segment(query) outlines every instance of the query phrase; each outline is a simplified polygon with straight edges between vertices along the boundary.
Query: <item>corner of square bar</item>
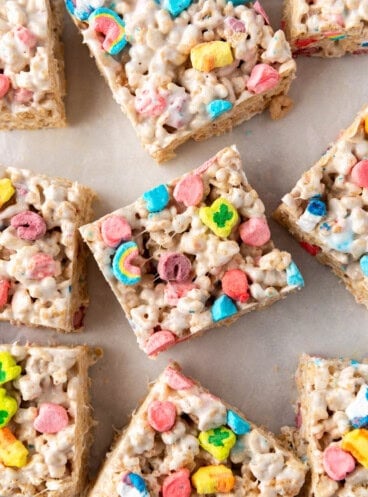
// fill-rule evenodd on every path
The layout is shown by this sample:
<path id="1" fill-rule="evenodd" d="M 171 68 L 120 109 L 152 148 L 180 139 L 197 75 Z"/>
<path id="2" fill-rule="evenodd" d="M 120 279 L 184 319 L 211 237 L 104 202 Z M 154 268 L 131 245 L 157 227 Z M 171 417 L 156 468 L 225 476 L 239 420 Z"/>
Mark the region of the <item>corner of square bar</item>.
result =
<path id="1" fill-rule="evenodd" d="M 172 346 L 198 335 L 211 328 L 230 324 L 243 314 L 266 307 L 304 285 L 304 281 L 290 254 L 275 248 L 264 212 L 264 206 L 257 193 L 249 184 L 243 171 L 240 156 L 234 145 L 224 149 L 195 170 L 166 184 L 159 185 L 146 192 L 133 204 L 123 207 L 80 229 L 82 236 L 90 248 L 99 267 L 121 305 L 142 349 L 151 357 Z"/>

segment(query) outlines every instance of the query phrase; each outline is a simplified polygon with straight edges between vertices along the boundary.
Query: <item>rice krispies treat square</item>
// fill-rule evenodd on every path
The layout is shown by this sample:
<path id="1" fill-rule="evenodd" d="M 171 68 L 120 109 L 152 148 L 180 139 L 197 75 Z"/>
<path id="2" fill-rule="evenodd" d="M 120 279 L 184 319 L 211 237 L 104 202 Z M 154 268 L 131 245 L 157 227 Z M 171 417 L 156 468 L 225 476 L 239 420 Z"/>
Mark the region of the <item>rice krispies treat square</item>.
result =
<path id="1" fill-rule="evenodd" d="M 159 163 L 175 157 L 174 149 L 190 138 L 202 140 L 225 132 L 263 110 L 271 103 L 271 113 L 274 118 L 280 117 L 291 106 L 291 100 L 285 97 L 295 73 L 295 63 L 292 59 L 289 46 L 282 31 L 274 33 L 259 1 L 237 0 L 232 3 L 225 0 L 162 0 L 120 0 L 112 4 L 106 0 L 87 2 L 83 0 L 66 0 L 67 6 L 102 74 L 108 82 L 115 99 L 132 123 L 144 147 Z"/>
<path id="2" fill-rule="evenodd" d="M 88 369 L 95 361 L 100 354 L 100 350 L 92 350 L 84 346 L 70 347 L 61 346 L 57 347 L 23 346 L 16 344 L 2 345 L 0 347 L 0 496 L 5 497 L 32 497 L 38 495 L 46 495 L 50 497 L 75 497 L 80 495 L 85 485 L 87 452 L 91 441 L 89 433 L 92 423 L 88 391 L 89 384 Z"/>
<path id="3" fill-rule="evenodd" d="M 87 497 L 159 497 L 187 497 L 205 494 L 264 497 L 291 496 L 297 495 L 304 481 L 306 468 L 292 452 L 284 448 L 274 435 L 246 420 L 242 413 L 211 394 L 198 383 L 182 374 L 177 363 L 171 363 L 152 386 L 144 402 L 133 414 L 130 423 L 116 441 L 103 466 Z"/>
<path id="4" fill-rule="evenodd" d="M 342 279 L 348 289 L 354 296 L 356 301 L 368 307 L 368 107 L 366 107 L 358 115 L 353 123 L 310 170 L 304 173 L 291 192 L 283 197 L 282 203 L 274 213 L 274 218 L 287 228 L 305 248 L 321 262 L 331 267 L 334 273 Z"/>
<path id="5" fill-rule="evenodd" d="M 0 0 L 0 129 L 28 129 L 65 126 L 65 110 L 63 100 L 65 93 L 65 85 L 63 51 L 61 40 L 64 8 L 62 0 Z"/>
<path id="6" fill-rule="evenodd" d="M 300 443 L 307 447 L 307 453 L 311 474 L 311 480 L 305 495 L 317 497 L 338 497 L 367 496 L 368 446 L 368 394 L 368 360 L 360 362 L 354 360 L 336 359 L 327 359 L 302 355 L 296 377 L 299 395 L 300 413 Z"/>
<path id="7" fill-rule="evenodd" d="M 81 329 L 85 309 L 88 304 L 85 261 L 86 253 L 77 228 L 92 218 L 92 202 L 95 196 L 93 191 L 77 183 L 65 179 L 48 177 L 22 169 L 9 168 L 4 171 L 0 183 L 0 321 L 9 321 L 13 324 L 54 328 L 65 333 Z"/>
<path id="8" fill-rule="evenodd" d="M 140 347 L 150 356 L 154 356 L 166 348 L 216 326 L 230 324 L 244 313 L 267 306 L 303 285 L 303 280 L 289 253 L 274 248 L 264 211 L 264 205 L 247 181 L 238 152 L 234 146 L 224 149 L 197 169 L 165 185 L 161 185 L 145 193 L 135 203 L 119 209 L 80 229 L 101 270 L 121 305 L 135 333 Z"/>
<path id="9" fill-rule="evenodd" d="M 347 53 L 368 53 L 368 3 L 364 0 L 284 0 L 284 12 L 283 27 L 294 54 L 301 54 L 311 56 L 340 57 Z"/>

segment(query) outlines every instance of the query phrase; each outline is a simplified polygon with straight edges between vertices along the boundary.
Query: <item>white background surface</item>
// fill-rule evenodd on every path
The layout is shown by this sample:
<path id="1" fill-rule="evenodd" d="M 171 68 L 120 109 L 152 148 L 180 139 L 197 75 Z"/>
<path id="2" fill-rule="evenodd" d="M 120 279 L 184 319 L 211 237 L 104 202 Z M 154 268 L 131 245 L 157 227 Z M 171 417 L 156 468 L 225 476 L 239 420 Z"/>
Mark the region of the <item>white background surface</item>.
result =
<path id="1" fill-rule="evenodd" d="M 90 460 L 92 471 L 101 463 L 116 429 L 124 426 L 131 412 L 146 393 L 147 380 L 156 378 L 171 357 L 180 362 L 186 373 L 195 377 L 216 394 L 242 410 L 252 420 L 277 432 L 282 425 L 294 422 L 292 403 L 295 399 L 293 376 L 299 354 L 303 352 L 360 358 L 368 352 L 368 311 L 356 302 L 333 274 L 300 248 L 287 232 L 271 220 L 270 224 L 276 246 L 290 251 L 305 277 L 306 288 L 265 310 L 245 315 L 229 328 L 222 328 L 207 332 L 204 336 L 177 346 L 152 362 L 138 348 L 135 338 L 116 300 L 91 257 L 89 268 L 90 306 L 87 314 L 85 332 L 81 334 L 63 335 L 45 330 L 31 330 L 0 324 L 0 340 L 7 343 L 18 339 L 47 344 L 83 343 L 104 348 L 104 357 L 92 369 L 92 403 L 98 424 Z M 159 167 L 141 147 L 133 130 L 115 102 L 69 18 L 64 33 L 68 88 L 67 107 L 68 129 L 0 133 L 0 162 L 6 166 L 26 167 L 38 172 L 63 176 L 79 181 L 95 189 L 101 198 L 95 209 L 96 218 L 133 201 L 146 190 L 198 166 L 222 148 L 235 143 L 240 150 L 248 179 L 265 203 L 268 217 L 306 168 L 313 164 L 342 129 L 351 123 L 357 111 L 368 102 L 368 56 L 348 56 L 341 59 L 297 59 L 298 73 L 290 94 L 295 101 L 295 108 L 284 120 L 272 122 L 267 112 L 239 126 L 231 133 L 199 143 L 189 142 L 179 149 L 179 158 Z M 280 25 L 281 0 L 264 0 L 264 5 L 275 29 Z"/>

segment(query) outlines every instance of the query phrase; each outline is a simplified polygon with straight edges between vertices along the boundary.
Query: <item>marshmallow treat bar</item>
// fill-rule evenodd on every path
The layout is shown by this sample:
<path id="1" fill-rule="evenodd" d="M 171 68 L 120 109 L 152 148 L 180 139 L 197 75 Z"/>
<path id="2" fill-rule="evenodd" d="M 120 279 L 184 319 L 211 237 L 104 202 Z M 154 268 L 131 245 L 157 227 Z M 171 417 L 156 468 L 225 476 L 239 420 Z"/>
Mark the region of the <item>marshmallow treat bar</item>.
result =
<path id="1" fill-rule="evenodd" d="M 85 484 L 86 468 L 86 457 L 90 442 L 89 431 L 92 424 L 88 402 L 88 368 L 97 358 L 99 351 L 92 351 L 83 346 L 71 347 L 51 347 L 13 345 L 0 345 L 0 497 L 29 497 L 45 495 L 49 497 L 72 497 L 79 496 Z"/>
<path id="2" fill-rule="evenodd" d="M 241 413 L 210 393 L 199 384 L 182 374 L 178 365 L 172 362 L 152 386 L 146 399 L 136 412 L 108 455 L 94 486 L 89 492 L 88 497 L 181 497 L 209 494 L 218 496 L 291 497 L 297 495 L 304 481 L 306 468 L 292 452 L 284 448 L 274 436 L 245 419 Z"/>
<path id="3" fill-rule="evenodd" d="M 60 127 L 65 125 L 65 111 L 63 101 L 65 89 L 63 50 L 61 39 L 63 12 L 61 0 L 15 0 L 0 0 L 0 129 L 29 129 L 49 127 Z"/>
<path id="4" fill-rule="evenodd" d="M 0 179 L 0 320 L 30 326 L 41 326 L 53 328 L 66 332 L 75 331 L 81 328 L 84 312 L 88 302 L 85 273 L 85 252 L 80 239 L 78 228 L 92 217 L 91 204 L 95 194 L 89 189 L 69 180 L 49 177 L 13 168 L 7 168 Z"/>
<path id="5" fill-rule="evenodd" d="M 364 0 L 284 0 L 284 28 L 294 54 L 302 54 L 310 56 L 339 57 L 347 53 L 368 53 L 368 2 Z"/>
<path id="6" fill-rule="evenodd" d="M 297 373 L 301 420 L 300 432 L 300 443 L 306 445 L 311 473 L 311 480 L 306 490 L 306 496 L 323 497 L 338 497 L 367 496 L 368 489 L 368 361 L 359 362 L 352 360 L 333 360 L 303 355 Z"/>
<path id="7" fill-rule="evenodd" d="M 331 267 L 334 273 L 343 280 L 347 288 L 354 296 L 357 302 L 362 303 L 368 307 L 368 106 L 359 113 L 354 122 L 312 168 L 303 175 L 291 192 L 283 197 L 282 202 L 274 214 L 275 219 L 288 228 L 306 250 L 316 257 L 321 262 Z"/>
<path id="8" fill-rule="evenodd" d="M 303 279 L 290 255 L 275 248 L 264 213 L 264 205 L 249 184 L 242 169 L 240 156 L 235 147 L 227 147 L 197 169 L 166 185 L 162 184 L 146 192 L 134 203 L 81 228 L 82 236 L 89 246 L 100 268 L 124 310 L 137 338 L 139 345 L 150 357 L 173 345 L 213 327 L 231 323 L 244 313 L 267 306 L 303 285 Z"/>
<path id="9" fill-rule="evenodd" d="M 273 32 L 266 14 L 258 1 L 238 0 L 231 2 L 223 0 L 118 0 L 112 4 L 106 0 L 66 0 L 67 6 L 101 72 L 109 84 L 114 98 L 131 121 L 144 147 L 159 163 L 175 156 L 174 149 L 190 138 L 202 140 L 225 132 L 263 110 L 271 103 L 271 114 L 274 118 L 281 117 L 292 103 L 285 95 L 295 74 L 295 66 L 288 44 L 282 31 Z"/>

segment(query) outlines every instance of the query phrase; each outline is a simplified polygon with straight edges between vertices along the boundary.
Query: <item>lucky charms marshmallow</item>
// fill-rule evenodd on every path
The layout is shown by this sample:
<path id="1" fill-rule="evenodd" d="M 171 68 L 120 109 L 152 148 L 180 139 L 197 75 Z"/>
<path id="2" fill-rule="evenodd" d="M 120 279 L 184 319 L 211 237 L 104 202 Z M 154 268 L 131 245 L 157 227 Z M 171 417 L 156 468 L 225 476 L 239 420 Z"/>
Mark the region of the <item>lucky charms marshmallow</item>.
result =
<path id="1" fill-rule="evenodd" d="M 99 351 L 90 350 L 83 346 L 71 347 L 51 347 L 13 345 L 0 345 L 0 497 L 16 497 L 33 496 L 45 494 L 55 497 L 75 497 L 84 489 L 86 473 L 85 459 L 90 440 L 88 433 L 92 423 L 88 401 L 88 368 L 97 358 Z"/>
<path id="2" fill-rule="evenodd" d="M 293 102 L 286 96 L 295 73 L 295 65 L 283 31 L 273 32 L 266 14 L 258 0 L 122 0 L 112 3 L 105 0 L 66 0 L 66 5 L 108 84 L 116 101 L 132 123 L 144 147 L 159 163 L 172 158 L 177 147 L 189 139 L 201 140 L 225 132 L 269 106 L 273 118 L 282 117 L 290 108 Z"/>
<path id="3" fill-rule="evenodd" d="M 262 201 L 248 183 L 242 168 L 240 156 L 234 146 L 221 151 L 197 169 L 167 184 L 162 184 L 145 192 L 135 203 L 119 209 L 90 224 L 83 226 L 80 231 L 91 250 L 100 268 L 122 306 L 135 333 L 140 347 L 151 357 L 177 343 L 188 339 L 217 325 L 229 324 L 246 312 L 267 306 L 304 285 L 303 278 L 288 253 L 274 248 Z"/>
<path id="4" fill-rule="evenodd" d="M 362 361 L 339 359 L 326 359 L 302 355 L 296 377 L 299 394 L 299 434 L 296 438 L 298 447 L 300 453 L 306 452 L 311 471 L 311 480 L 307 483 L 306 494 L 318 497 L 333 497 L 364 496 L 367 491 L 368 447 L 368 364 L 366 360 Z"/>
<path id="5" fill-rule="evenodd" d="M 279 442 L 275 436 L 247 420 L 241 413 L 210 393 L 198 383 L 184 375 L 177 364 L 171 363 L 153 385 L 142 405 L 135 411 L 129 424 L 116 441 L 87 497 L 186 497 L 209 494 L 216 495 L 252 495 L 282 497 L 292 497 L 298 494 L 304 482 L 306 466 Z"/>
<path id="6" fill-rule="evenodd" d="M 0 284 L 0 321 L 9 321 L 14 324 L 20 324 L 53 328 L 65 332 L 75 331 L 83 327 L 83 316 L 88 303 L 85 269 L 85 251 L 80 239 L 78 227 L 91 219 L 92 215 L 91 205 L 95 195 L 90 189 L 75 182 L 59 178 L 53 178 L 23 170 L 9 168 L 4 171 L 0 180 L 0 265 L 1 269 Z"/>
<path id="7" fill-rule="evenodd" d="M 334 273 L 342 279 L 347 288 L 354 296 L 356 301 L 368 307 L 368 134 L 368 107 L 366 107 L 358 115 L 353 123 L 326 152 L 312 168 L 304 173 L 290 193 L 283 196 L 282 203 L 274 214 L 275 219 L 288 228 L 306 250 L 321 262 L 331 267 Z"/>
<path id="8" fill-rule="evenodd" d="M 284 14 L 283 27 L 294 54 L 298 54 L 310 56 L 339 57 L 347 53 L 368 54 L 368 3 L 364 0 L 284 0 Z"/>
<path id="9" fill-rule="evenodd" d="M 28 129 L 65 126 L 65 110 L 63 100 L 65 92 L 65 86 L 63 48 L 61 41 L 61 35 L 63 24 L 63 12 L 59 0 L 38 0 L 34 2 L 25 0 L 0 0 L 1 16 L 0 43 L 0 129 Z"/>

